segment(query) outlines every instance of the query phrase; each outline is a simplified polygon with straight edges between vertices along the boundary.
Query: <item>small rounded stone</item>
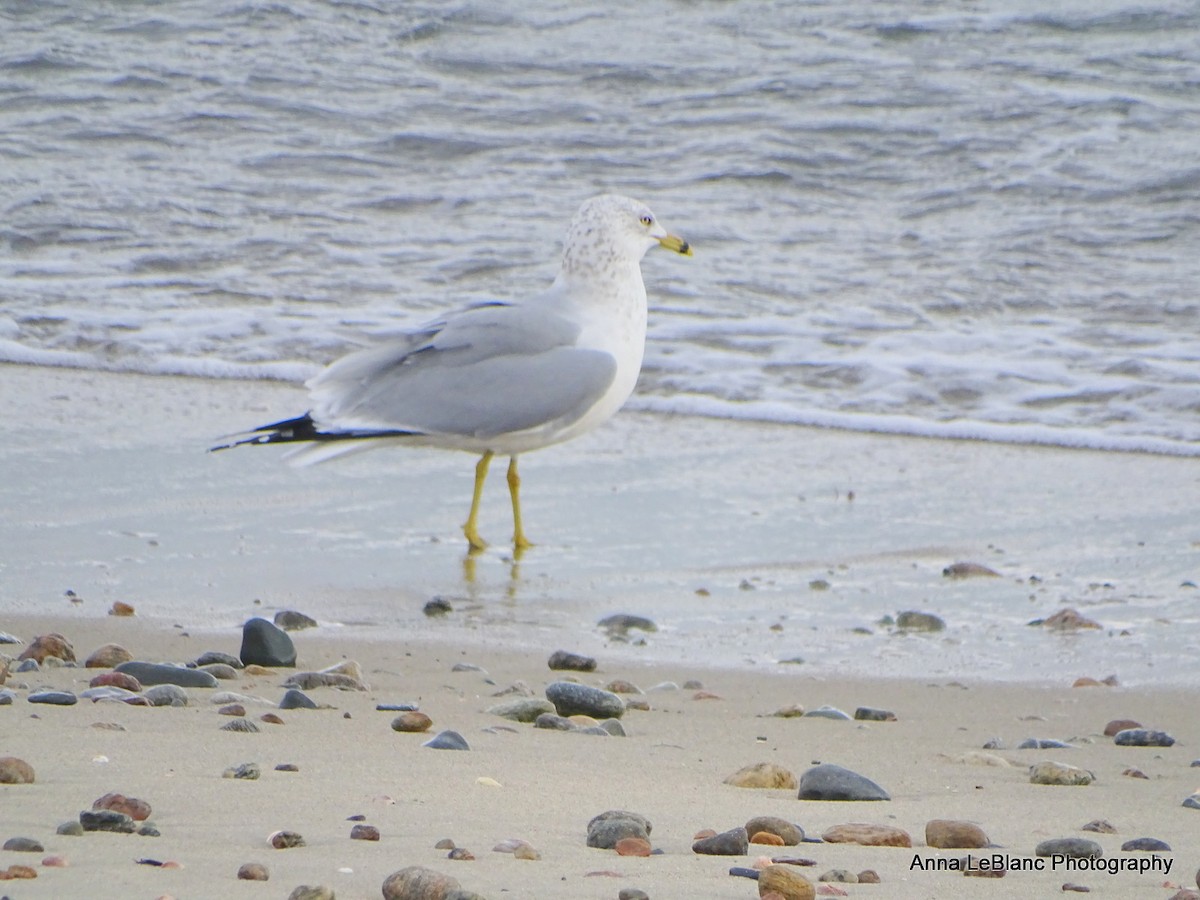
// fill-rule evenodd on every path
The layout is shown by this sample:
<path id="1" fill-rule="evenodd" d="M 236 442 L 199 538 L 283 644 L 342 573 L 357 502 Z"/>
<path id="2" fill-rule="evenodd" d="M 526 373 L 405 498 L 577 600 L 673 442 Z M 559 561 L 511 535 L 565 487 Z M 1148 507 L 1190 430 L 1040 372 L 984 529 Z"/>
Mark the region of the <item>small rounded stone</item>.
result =
<path id="1" fill-rule="evenodd" d="M 238 868 L 237 875 L 238 880 L 263 881 L 269 880 L 269 872 L 268 867 L 260 863 L 245 863 Z"/>
<path id="2" fill-rule="evenodd" d="M 354 840 L 376 841 L 380 841 L 380 833 L 377 827 L 366 824 L 356 824 L 351 828 L 350 838 Z"/>
<path id="3" fill-rule="evenodd" d="M 433 720 L 427 714 L 417 711 L 405 711 L 391 721 L 391 727 L 394 731 L 406 733 L 418 733 L 427 731 L 433 725 Z"/>
<path id="4" fill-rule="evenodd" d="M 286 849 L 307 846 L 304 838 L 298 833 L 293 831 L 283 830 L 273 833 L 270 837 L 270 843 L 276 849 Z"/>
<path id="5" fill-rule="evenodd" d="M 0 784 L 31 784 L 35 782 L 35 773 L 33 767 L 21 758 L 7 756 L 0 758 Z"/>

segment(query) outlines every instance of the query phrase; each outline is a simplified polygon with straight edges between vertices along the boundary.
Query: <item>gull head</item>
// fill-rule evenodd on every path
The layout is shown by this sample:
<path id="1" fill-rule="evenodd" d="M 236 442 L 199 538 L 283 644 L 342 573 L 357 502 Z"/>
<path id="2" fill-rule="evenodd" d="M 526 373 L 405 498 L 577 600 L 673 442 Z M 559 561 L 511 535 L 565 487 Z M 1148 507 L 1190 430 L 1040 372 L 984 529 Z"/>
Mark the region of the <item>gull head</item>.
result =
<path id="1" fill-rule="evenodd" d="M 569 226 L 564 246 L 563 267 L 564 271 L 611 268 L 630 264 L 637 265 L 648 249 L 657 245 L 683 255 L 693 255 L 688 241 L 666 231 L 646 204 L 631 198 L 614 194 L 604 194 L 589 199 L 582 205 Z"/>

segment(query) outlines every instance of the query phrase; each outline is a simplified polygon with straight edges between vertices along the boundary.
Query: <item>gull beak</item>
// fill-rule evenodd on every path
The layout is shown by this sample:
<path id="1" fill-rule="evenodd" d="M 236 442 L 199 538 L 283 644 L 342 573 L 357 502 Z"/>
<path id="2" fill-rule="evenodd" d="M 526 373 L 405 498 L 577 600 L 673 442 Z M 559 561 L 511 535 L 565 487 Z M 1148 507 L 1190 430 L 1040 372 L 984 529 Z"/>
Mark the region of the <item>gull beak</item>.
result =
<path id="1" fill-rule="evenodd" d="M 686 256 L 693 256 L 692 249 L 689 243 L 681 237 L 671 234 L 669 234 L 659 239 L 659 244 L 664 248 Z"/>

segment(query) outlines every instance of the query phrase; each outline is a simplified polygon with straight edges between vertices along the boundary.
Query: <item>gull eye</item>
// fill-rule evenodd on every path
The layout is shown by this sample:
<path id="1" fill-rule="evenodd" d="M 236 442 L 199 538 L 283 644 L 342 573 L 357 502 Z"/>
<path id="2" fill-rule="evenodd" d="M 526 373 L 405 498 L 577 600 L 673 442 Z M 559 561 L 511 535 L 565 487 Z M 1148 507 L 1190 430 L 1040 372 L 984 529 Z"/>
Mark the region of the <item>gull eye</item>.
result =
<path id="1" fill-rule="evenodd" d="M 645 214 L 640 217 L 640 221 L 644 226 L 648 228 L 652 226 L 654 221 L 652 216 L 648 214 Z"/>

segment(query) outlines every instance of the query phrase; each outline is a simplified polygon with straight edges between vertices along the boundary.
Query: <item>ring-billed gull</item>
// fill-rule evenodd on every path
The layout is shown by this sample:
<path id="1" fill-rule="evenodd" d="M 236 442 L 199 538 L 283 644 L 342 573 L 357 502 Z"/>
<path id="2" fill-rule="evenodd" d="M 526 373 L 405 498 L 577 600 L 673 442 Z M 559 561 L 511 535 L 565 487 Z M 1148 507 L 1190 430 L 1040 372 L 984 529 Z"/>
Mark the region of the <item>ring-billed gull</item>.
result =
<path id="1" fill-rule="evenodd" d="M 487 546 L 476 529 L 480 502 L 490 462 L 496 453 L 511 457 L 507 475 L 514 521 L 513 545 L 519 551 L 531 545 L 522 528 L 517 455 L 568 440 L 600 425 L 618 410 L 633 391 L 641 367 L 647 323 L 647 298 L 639 266 L 645 252 L 656 245 L 690 257 L 690 243 L 664 229 L 645 203 L 607 193 L 587 200 L 575 215 L 566 234 L 560 271 L 548 290 L 524 300 L 484 302 L 450 313 L 410 332 L 343 357 L 308 381 L 312 410 L 298 417 L 261 426 L 214 451 L 247 444 L 305 443 L 286 457 L 299 465 L 323 461 L 355 450 L 399 444 L 479 452 L 471 508 L 463 530 L 473 552 Z"/>

